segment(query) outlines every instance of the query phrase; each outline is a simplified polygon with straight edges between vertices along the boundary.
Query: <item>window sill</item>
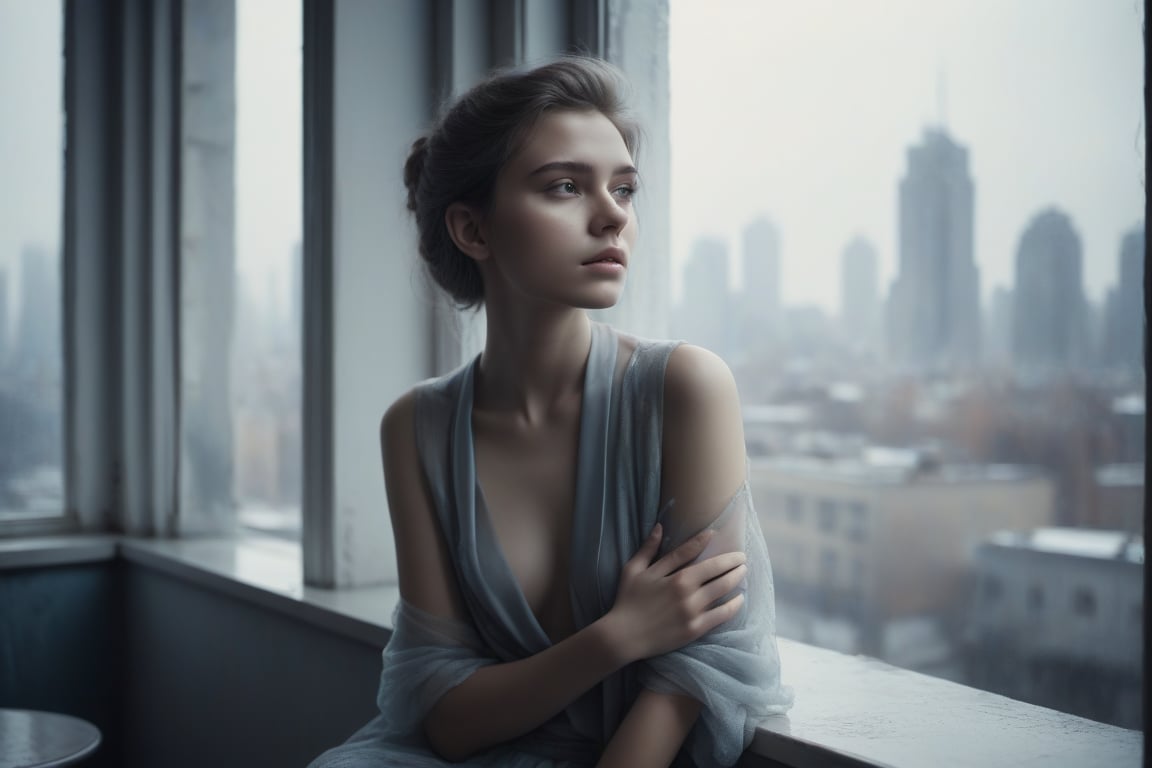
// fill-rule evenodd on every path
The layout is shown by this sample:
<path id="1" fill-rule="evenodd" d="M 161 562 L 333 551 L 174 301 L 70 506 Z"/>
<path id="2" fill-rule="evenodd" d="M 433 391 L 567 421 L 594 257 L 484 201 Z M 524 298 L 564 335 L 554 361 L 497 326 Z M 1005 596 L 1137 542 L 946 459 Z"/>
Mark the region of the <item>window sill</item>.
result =
<path id="1" fill-rule="evenodd" d="M 787 715 L 769 718 L 760 726 L 749 752 L 789 766 L 863 765 L 891 767 L 1034 766 L 1078 768 L 1085 765 L 1139 766 L 1143 734 L 1032 705 L 860 657 L 854 657 L 783 639 L 779 643 L 786 682 L 796 690 L 796 704 Z M 148 540 L 109 536 L 77 536 L 0 541 L 0 570 L 108 561 L 119 555 L 129 561 L 379 647 L 387 641 L 392 611 L 400 598 L 396 586 L 339 590 L 303 587 L 298 545 L 265 539 L 217 540 Z"/>

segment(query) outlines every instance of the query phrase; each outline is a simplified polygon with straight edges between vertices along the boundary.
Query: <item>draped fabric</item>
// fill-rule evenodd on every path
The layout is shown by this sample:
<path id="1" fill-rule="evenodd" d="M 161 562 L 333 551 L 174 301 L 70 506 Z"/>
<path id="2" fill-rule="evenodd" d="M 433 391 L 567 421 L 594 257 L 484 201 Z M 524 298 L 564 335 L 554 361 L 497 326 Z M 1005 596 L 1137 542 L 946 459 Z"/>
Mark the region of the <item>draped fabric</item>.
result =
<path id="1" fill-rule="evenodd" d="M 318 758 L 315 766 L 365 765 L 395 759 L 406 765 L 440 765 L 424 743 L 420 723 L 438 698 L 483 665 L 525 658 L 551 645 L 523 595 L 496 538 L 476 476 L 472 434 L 472 401 L 477 360 L 446 376 L 418 385 L 416 401 L 416 444 L 470 624 L 429 616 L 404 603 L 397 610 L 395 632 L 385 652 L 379 699 L 381 715 L 342 746 Z M 733 765 L 750 741 L 759 718 L 788 709 L 792 693 L 780 685 L 771 568 L 746 483 L 712 521 L 717 534 L 701 557 L 742 547 L 748 555 L 747 598 L 737 617 L 681 650 L 628 666 L 589 691 L 559 715 L 516 742 L 475 758 L 468 765 L 593 765 L 642 687 L 692 695 L 705 705 L 684 750 L 698 766 Z M 675 505 L 660 511 L 661 434 L 664 372 L 675 342 L 622 341 L 611 327 L 594 322 L 582 401 L 569 579 L 576 629 L 589 625 L 613 607 L 620 571 L 660 518 L 665 527 L 664 552 L 695 533 L 679 518 Z"/>
<path id="2" fill-rule="evenodd" d="M 746 591 L 746 600 L 738 617 L 679 650 L 641 662 L 639 673 L 642 686 L 656 691 L 689 695 L 703 703 L 700 716 L 684 747 L 697 766 L 733 765 L 753 737 L 757 723 L 769 715 L 785 712 L 791 704 L 791 691 L 780 686 L 780 665 L 775 638 L 774 587 L 766 546 L 752 502 L 747 481 L 708 528 L 716 530 L 711 541 L 697 560 L 741 548 L 747 555 L 748 573 L 739 590 Z M 661 547 L 662 555 L 698 531 L 686 530 L 672 514 L 662 519 L 667 533 Z"/>

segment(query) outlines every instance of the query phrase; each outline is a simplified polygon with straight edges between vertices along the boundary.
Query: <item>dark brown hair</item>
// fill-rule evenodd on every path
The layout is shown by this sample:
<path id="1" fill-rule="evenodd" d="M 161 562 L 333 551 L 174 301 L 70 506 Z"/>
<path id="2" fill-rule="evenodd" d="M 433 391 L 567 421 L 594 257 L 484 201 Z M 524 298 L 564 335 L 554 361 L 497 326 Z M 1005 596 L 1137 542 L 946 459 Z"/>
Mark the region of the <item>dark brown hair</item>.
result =
<path id="1" fill-rule="evenodd" d="M 639 140 L 639 126 L 628 116 L 623 96 L 624 80 L 616 68 L 600 59 L 569 55 L 533 69 L 499 71 L 452 102 L 427 133 L 414 142 L 404 168 L 404 181 L 408 191 L 407 208 L 415 214 L 419 237 L 419 251 L 432 277 L 460 307 L 478 307 L 484 300 L 483 282 L 475 262 L 460 251 L 450 237 L 445 223 L 446 211 L 451 203 L 461 202 L 487 210 L 499 171 L 521 146 L 540 116 L 552 111 L 598 111 L 617 127 L 630 153 L 635 154 Z"/>

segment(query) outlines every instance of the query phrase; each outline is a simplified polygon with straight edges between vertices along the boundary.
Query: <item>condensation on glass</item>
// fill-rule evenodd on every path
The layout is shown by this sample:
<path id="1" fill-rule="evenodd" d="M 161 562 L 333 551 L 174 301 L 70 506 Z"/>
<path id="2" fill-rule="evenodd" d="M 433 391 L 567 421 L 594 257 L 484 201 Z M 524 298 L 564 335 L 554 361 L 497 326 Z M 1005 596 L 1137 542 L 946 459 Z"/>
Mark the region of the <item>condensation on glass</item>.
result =
<path id="1" fill-rule="evenodd" d="M 0 101 L 9 117 L 0 121 L 0 266 L 0 519 L 62 516 L 64 511 L 62 459 L 62 415 L 61 264 L 64 136 L 63 85 L 63 10 L 60 2 L 9 2 L 0 4 Z"/>
<path id="2" fill-rule="evenodd" d="M 181 500 L 184 531 L 257 531 L 295 538 L 300 532 L 301 398 L 301 47 L 300 10 L 272 0 L 216 0 L 184 4 L 181 265 L 182 375 Z"/>

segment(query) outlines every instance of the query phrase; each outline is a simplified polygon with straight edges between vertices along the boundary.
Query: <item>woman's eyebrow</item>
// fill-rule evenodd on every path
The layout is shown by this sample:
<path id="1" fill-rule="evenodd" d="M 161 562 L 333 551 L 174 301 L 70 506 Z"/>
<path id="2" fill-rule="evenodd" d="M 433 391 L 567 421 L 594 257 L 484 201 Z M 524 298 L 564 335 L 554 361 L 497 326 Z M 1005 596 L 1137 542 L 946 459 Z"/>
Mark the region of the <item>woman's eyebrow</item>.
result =
<path id="1" fill-rule="evenodd" d="M 529 176 L 534 176 L 549 172 L 562 171 L 573 173 L 590 174 L 594 173 L 594 167 L 588 163 L 577 161 L 555 161 L 544 164 L 530 173 Z M 616 168 L 612 174 L 614 176 L 639 173 L 633 165 L 624 165 Z"/>

